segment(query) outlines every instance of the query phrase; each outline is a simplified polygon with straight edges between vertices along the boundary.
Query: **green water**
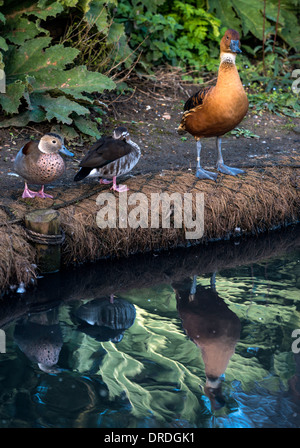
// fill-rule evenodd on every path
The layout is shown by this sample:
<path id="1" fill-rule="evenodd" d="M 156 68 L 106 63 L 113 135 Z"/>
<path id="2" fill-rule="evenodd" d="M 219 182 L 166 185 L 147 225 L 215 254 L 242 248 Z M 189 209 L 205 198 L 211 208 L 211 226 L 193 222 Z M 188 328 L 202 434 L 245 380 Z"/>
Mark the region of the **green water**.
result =
<path id="1" fill-rule="evenodd" d="M 189 428 L 234 427 L 239 428 L 300 427 L 300 354 L 296 353 L 298 345 L 291 333 L 300 327 L 300 233 L 297 227 L 285 232 L 245 241 L 225 243 L 114 262 L 104 262 L 64 272 L 40 279 L 38 286 L 26 293 L 3 298 L 0 303 L 0 327 L 6 333 L 6 353 L 0 353 L 0 427 L 100 428 Z M 96 315 L 98 324 L 90 325 Z"/>

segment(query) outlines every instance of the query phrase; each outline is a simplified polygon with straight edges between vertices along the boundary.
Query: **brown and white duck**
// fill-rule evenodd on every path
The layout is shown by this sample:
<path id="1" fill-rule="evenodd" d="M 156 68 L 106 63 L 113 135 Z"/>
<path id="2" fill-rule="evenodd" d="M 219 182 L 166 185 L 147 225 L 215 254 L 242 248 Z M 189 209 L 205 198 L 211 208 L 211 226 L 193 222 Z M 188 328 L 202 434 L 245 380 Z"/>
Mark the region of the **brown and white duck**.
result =
<path id="1" fill-rule="evenodd" d="M 201 145 L 200 138 L 217 137 L 217 148 L 218 152 L 217 165 L 217 170 L 224 174 L 233 175 L 243 174 L 243 170 L 236 168 L 230 168 L 224 164 L 221 147 L 221 136 L 232 130 L 239 124 L 246 114 L 248 109 L 248 100 L 239 76 L 235 63 L 236 54 L 241 53 L 240 46 L 240 37 L 238 32 L 232 29 L 228 29 L 222 39 L 220 45 L 220 63 L 216 85 L 201 88 L 198 92 L 189 98 L 185 104 L 184 109 L 185 111 L 178 129 L 178 134 L 190 133 L 195 139 L 197 143 L 197 167 L 196 176 L 201 179 L 210 179 L 214 180 L 218 177 L 216 173 L 207 171 L 202 168 L 200 162 Z"/>
<path id="2" fill-rule="evenodd" d="M 51 198 L 54 196 L 44 193 L 44 185 L 52 182 L 61 177 L 64 173 L 66 168 L 65 163 L 59 152 L 69 156 L 73 156 L 73 154 L 65 148 L 62 137 L 54 133 L 47 133 L 38 141 L 31 141 L 27 143 L 21 148 L 16 157 L 14 163 L 14 171 L 25 179 L 25 188 L 21 198 L 32 198 L 36 197 L 43 198 Z M 40 191 L 36 192 L 29 190 L 27 183 L 37 184 L 42 186 Z"/>
<path id="3" fill-rule="evenodd" d="M 127 185 L 121 185 L 117 186 L 116 179 L 119 176 L 126 174 L 131 171 L 140 159 L 141 153 L 139 146 L 131 140 L 128 130 L 124 127 L 117 127 L 114 131 L 112 136 L 107 137 L 103 137 L 96 142 L 94 144 L 79 165 L 81 168 L 74 178 L 74 181 L 79 181 L 87 177 L 100 177 L 100 183 L 113 183 L 111 189 L 119 192 L 128 191 Z"/>

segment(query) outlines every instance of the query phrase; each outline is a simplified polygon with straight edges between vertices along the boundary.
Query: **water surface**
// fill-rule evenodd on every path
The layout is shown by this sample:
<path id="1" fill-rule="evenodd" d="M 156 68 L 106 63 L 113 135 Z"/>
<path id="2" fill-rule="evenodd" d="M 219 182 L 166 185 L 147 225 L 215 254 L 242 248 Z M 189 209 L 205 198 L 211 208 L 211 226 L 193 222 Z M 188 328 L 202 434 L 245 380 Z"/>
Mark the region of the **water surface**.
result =
<path id="1" fill-rule="evenodd" d="M 262 237 L 219 243 L 161 254 L 134 257 L 120 261 L 104 261 L 41 278 L 37 286 L 24 294 L 3 297 L 0 303 L 0 328 L 6 332 L 6 353 L 0 353 L 0 427 L 34 427 L 172 428 L 233 427 L 243 428 L 300 427 L 300 358 L 297 340 L 291 333 L 300 327 L 300 230 L 296 227 Z"/>

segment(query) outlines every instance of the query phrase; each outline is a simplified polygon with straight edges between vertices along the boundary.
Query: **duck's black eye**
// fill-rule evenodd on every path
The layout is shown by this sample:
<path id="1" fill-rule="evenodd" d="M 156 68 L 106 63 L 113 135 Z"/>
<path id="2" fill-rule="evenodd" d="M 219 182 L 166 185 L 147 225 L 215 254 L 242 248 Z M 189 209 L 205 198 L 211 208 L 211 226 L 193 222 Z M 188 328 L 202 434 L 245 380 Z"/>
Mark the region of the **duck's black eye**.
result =
<path id="1" fill-rule="evenodd" d="M 56 144 L 56 140 L 53 140 L 52 143 L 55 144 Z"/>
<path id="2" fill-rule="evenodd" d="M 228 40 L 229 38 L 227 35 L 226 39 Z"/>

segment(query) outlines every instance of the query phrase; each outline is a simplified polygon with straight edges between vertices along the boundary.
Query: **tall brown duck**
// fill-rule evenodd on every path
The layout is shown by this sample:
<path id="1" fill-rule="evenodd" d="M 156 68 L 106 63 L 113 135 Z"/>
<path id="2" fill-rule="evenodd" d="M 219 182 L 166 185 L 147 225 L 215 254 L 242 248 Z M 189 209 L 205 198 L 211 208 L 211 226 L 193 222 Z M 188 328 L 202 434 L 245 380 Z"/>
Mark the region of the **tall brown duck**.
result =
<path id="1" fill-rule="evenodd" d="M 228 29 L 222 39 L 220 45 L 220 63 L 216 85 L 201 88 L 198 92 L 189 98 L 185 104 L 184 109 L 184 113 L 178 131 L 179 134 L 190 133 L 195 139 L 197 143 L 197 167 L 196 176 L 201 179 L 208 179 L 215 180 L 218 174 L 202 169 L 200 161 L 201 147 L 200 138 L 216 137 L 218 154 L 217 163 L 217 170 L 224 174 L 235 175 L 243 173 L 243 170 L 229 167 L 224 164 L 221 147 L 221 136 L 232 130 L 239 124 L 246 114 L 248 109 L 248 100 L 240 79 L 235 63 L 236 54 L 241 53 L 239 33 L 232 29 Z"/>

